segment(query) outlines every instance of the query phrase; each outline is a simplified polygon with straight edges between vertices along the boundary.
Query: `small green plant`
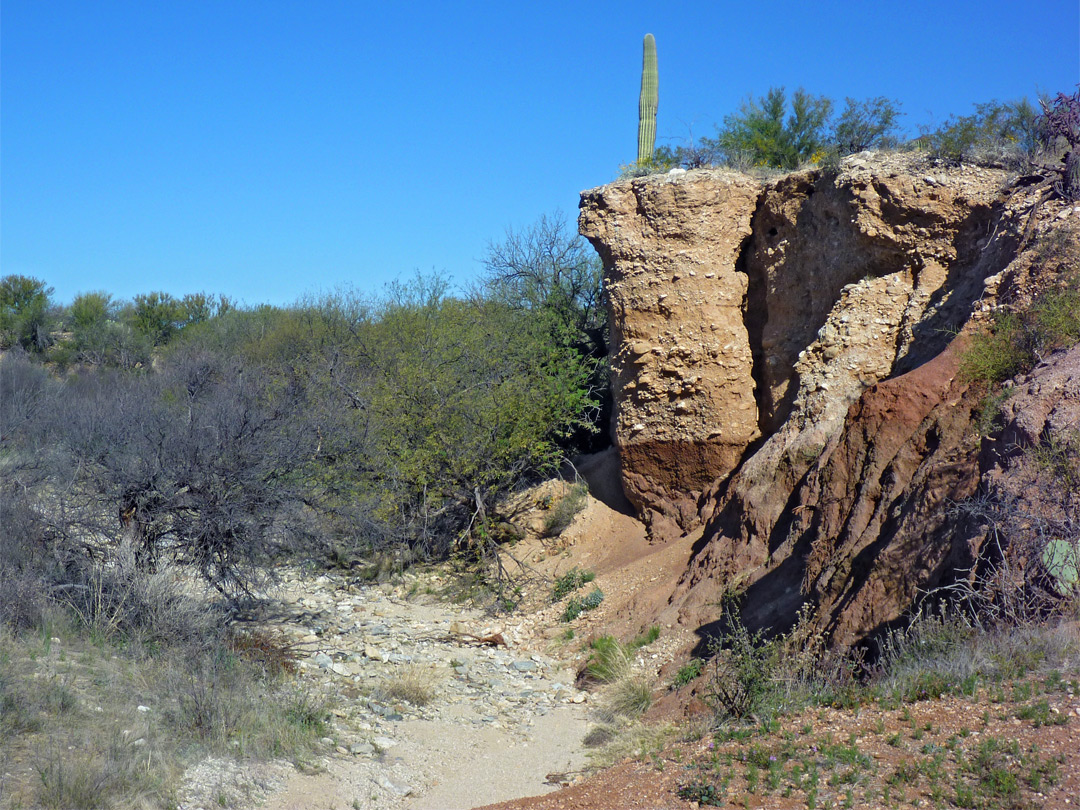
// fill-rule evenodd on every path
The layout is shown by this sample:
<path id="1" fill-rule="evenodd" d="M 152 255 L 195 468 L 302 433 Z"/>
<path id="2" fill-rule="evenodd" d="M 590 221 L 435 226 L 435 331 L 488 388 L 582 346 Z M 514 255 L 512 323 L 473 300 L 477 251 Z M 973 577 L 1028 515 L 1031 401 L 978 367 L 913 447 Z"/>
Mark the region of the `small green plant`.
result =
<path id="1" fill-rule="evenodd" d="M 570 570 L 556 579 L 553 589 L 552 601 L 557 602 L 577 590 L 585 584 L 592 582 L 595 578 L 595 573 L 587 570 L 581 570 L 575 567 Z"/>
<path id="2" fill-rule="evenodd" d="M 677 792 L 677 796 L 685 801 L 694 802 L 702 806 L 715 806 L 719 807 L 725 805 L 726 791 L 722 784 L 719 788 L 712 783 L 696 782 L 681 787 Z"/>
<path id="3" fill-rule="evenodd" d="M 604 598 L 602 591 L 597 587 L 585 597 L 580 599 L 576 597 L 572 597 L 568 600 L 562 615 L 562 621 L 567 622 L 572 621 L 577 618 L 583 613 L 593 610 L 601 604 Z"/>
<path id="4" fill-rule="evenodd" d="M 636 650 L 649 645 L 656 641 L 660 635 L 660 630 L 659 626 L 653 625 L 644 633 L 631 640 L 627 646 L 631 650 Z"/>
<path id="5" fill-rule="evenodd" d="M 703 671 L 705 662 L 702 659 L 694 658 L 678 670 L 672 682 L 672 687 L 677 689 L 687 685 L 699 677 Z"/>
<path id="6" fill-rule="evenodd" d="M 586 505 L 588 492 L 587 486 L 582 483 L 574 483 L 566 494 L 559 498 L 551 507 L 543 522 L 543 534 L 547 537 L 553 537 L 559 535 L 570 526 L 575 516 L 582 511 Z"/>
<path id="7" fill-rule="evenodd" d="M 1068 721 L 1067 716 L 1052 711 L 1047 700 L 1043 699 L 1021 706 L 1016 713 L 1016 717 L 1021 720 L 1030 720 L 1035 728 L 1047 725 L 1065 725 Z"/>

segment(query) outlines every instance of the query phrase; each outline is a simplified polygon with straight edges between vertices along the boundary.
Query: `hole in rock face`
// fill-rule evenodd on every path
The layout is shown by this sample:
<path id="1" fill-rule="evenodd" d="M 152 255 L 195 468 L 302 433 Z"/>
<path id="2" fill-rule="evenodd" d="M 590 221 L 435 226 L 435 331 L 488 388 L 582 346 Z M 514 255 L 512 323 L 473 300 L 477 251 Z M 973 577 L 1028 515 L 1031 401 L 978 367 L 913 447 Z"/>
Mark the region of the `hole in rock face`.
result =
<path id="1" fill-rule="evenodd" d="M 778 235 L 778 231 L 777 228 L 773 227 L 768 230 L 767 235 L 770 237 L 774 237 Z"/>

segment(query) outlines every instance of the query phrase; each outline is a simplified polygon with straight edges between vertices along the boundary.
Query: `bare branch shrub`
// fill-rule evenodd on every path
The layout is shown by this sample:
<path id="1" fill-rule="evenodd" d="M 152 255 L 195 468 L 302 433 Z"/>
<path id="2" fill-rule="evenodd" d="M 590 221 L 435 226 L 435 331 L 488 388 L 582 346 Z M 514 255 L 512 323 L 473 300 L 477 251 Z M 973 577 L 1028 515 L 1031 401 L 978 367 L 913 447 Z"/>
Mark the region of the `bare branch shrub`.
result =
<path id="1" fill-rule="evenodd" d="M 1044 553 L 1049 543 L 1062 540 L 1075 546 L 1080 542 L 1080 522 L 1066 513 L 1062 516 L 1035 512 L 1016 496 L 998 492 L 993 497 L 985 495 L 955 505 L 954 512 L 960 518 L 984 527 L 987 534 L 979 560 L 973 569 L 953 583 L 934 592 L 933 597 L 941 597 L 962 609 L 974 624 L 983 630 L 1036 624 L 1076 611 L 1079 594 L 1063 596 L 1057 587 L 1053 572 L 1047 570 Z"/>
<path id="2" fill-rule="evenodd" d="M 1054 187 L 1063 198 L 1070 200 L 1080 199 L 1080 88 L 1076 93 L 1070 96 L 1060 92 L 1052 103 L 1041 99 L 1042 115 L 1036 120 L 1039 137 L 1047 151 L 1062 153 L 1060 166 L 1048 167 L 1061 175 Z"/>

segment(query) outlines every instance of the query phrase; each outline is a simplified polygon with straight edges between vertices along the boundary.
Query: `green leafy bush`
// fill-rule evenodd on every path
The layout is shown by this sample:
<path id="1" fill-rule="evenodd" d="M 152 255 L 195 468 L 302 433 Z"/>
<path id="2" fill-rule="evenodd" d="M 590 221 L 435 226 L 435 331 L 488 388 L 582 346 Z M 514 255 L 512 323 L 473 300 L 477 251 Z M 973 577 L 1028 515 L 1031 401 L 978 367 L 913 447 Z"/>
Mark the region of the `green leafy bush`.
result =
<path id="1" fill-rule="evenodd" d="M 0 278 L 0 348 L 18 346 L 27 351 L 42 352 L 50 343 L 50 328 L 52 320 L 50 312 L 52 288 L 36 278 L 13 274 Z"/>
<path id="2" fill-rule="evenodd" d="M 875 149 L 895 148 L 899 143 L 899 118 L 902 114 L 899 103 L 884 97 L 878 97 L 861 101 L 849 97 L 845 99 L 845 108 L 834 126 L 829 141 L 840 156 Z"/>
<path id="3" fill-rule="evenodd" d="M 995 100 L 975 105 L 974 113 L 967 116 L 951 116 L 939 129 L 924 132 L 919 142 L 926 148 L 932 157 L 953 162 L 969 161 L 994 164 L 1017 165 L 1033 156 L 1037 145 L 1037 110 L 1029 99 L 1018 99 L 1005 102 Z"/>
<path id="4" fill-rule="evenodd" d="M 579 569 L 575 567 L 570 570 L 556 579 L 553 590 L 552 601 L 557 602 L 569 594 L 575 591 L 583 585 L 593 581 L 595 578 L 595 573 L 591 571 Z"/>
<path id="5" fill-rule="evenodd" d="M 727 116 L 715 142 L 717 148 L 729 163 L 737 168 L 756 166 L 794 169 L 824 150 L 827 140 L 827 124 L 832 111 L 832 101 L 823 96 L 812 96 L 801 88 L 795 91 L 789 102 L 784 87 L 770 89 L 765 97 L 745 99 L 737 113 Z"/>
<path id="6" fill-rule="evenodd" d="M 572 621 L 577 618 L 583 613 L 593 610 L 601 604 L 604 598 L 602 591 L 597 587 L 585 597 L 580 599 L 576 597 L 569 598 L 562 615 L 562 621 L 567 622 Z"/>

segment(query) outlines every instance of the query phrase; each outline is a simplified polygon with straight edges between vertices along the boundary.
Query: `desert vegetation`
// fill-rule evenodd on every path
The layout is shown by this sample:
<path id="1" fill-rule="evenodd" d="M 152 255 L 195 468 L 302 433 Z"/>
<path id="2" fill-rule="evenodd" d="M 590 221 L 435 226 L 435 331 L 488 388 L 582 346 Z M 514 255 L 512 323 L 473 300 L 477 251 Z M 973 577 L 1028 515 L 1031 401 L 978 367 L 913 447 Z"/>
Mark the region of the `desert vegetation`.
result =
<path id="1" fill-rule="evenodd" d="M 324 734 L 330 707 L 294 689 L 294 651 L 283 639 L 244 630 L 238 621 L 279 559 L 326 562 L 375 571 L 452 558 L 466 565 L 492 609 L 513 608 L 518 591 L 499 561 L 501 547 L 514 541 L 498 511 L 506 494 L 554 473 L 570 454 L 603 446 L 610 409 L 607 332 L 599 263 L 557 215 L 490 245 L 484 277 L 470 289 L 454 290 L 439 277 L 419 277 L 371 298 L 345 290 L 281 307 L 246 307 L 214 295 L 150 292 L 126 302 L 93 290 L 60 307 L 44 281 L 14 274 L 0 280 L 0 694 L 0 771 L 12 760 L 35 763 L 34 802 L 56 808 L 172 803 L 179 764 L 201 754 L 284 756 L 302 763 Z M 929 595 L 918 612 L 855 650 L 832 650 L 802 622 L 784 633 L 747 630 L 731 603 L 707 651 L 672 674 L 671 689 L 693 691 L 709 708 L 710 755 L 686 765 L 680 796 L 708 806 L 735 794 L 796 796 L 809 807 L 927 798 L 961 807 L 1009 807 L 1061 777 L 1059 759 L 1005 736 L 994 720 L 1042 728 L 1064 723 L 1055 700 L 1077 694 L 1076 602 L 1075 500 L 1079 436 L 1048 434 L 1025 452 L 1049 510 L 1032 511 L 1003 492 L 952 505 L 958 525 L 984 531 L 997 549 L 946 591 Z M 991 162 L 1041 171 L 1048 192 L 1075 199 L 1078 94 L 1043 101 L 1040 115 L 1029 102 L 990 102 L 907 144 L 900 142 L 900 105 L 885 98 L 847 101 L 837 117 L 830 99 L 774 88 L 728 117 L 716 138 L 654 152 L 649 169 L 717 164 L 787 170 L 872 148 L 919 148 L 934 160 Z M 969 344 L 962 372 L 987 395 L 980 431 L 994 436 L 1010 380 L 1080 340 L 1080 272 L 1075 232 L 1059 227 L 1034 246 L 1043 282 L 1034 295 L 999 308 Z M 635 667 L 635 655 L 659 639 L 659 627 L 632 639 L 597 636 L 586 642 L 584 676 L 603 691 L 600 721 L 589 741 L 628 754 L 627 738 L 659 764 L 666 736 L 640 732 L 657 687 Z M 879 742 L 905 755 L 878 765 L 853 737 L 813 728 L 812 711 L 839 708 L 880 712 Z M 600 607 L 606 598 L 592 571 L 570 568 L 544 597 L 567 624 Z M 379 695 L 421 707 L 436 698 L 438 681 L 431 671 L 414 666 L 375 687 Z M 982 720 L 981 737 L 919 716 L 929 700 L 995 706 Z M 561 534 L 588 500 L 580 481 L 549 507 L 542 535 Z"/>
<path id="2" fill-rule="evenodd" d="M 485 587 L 476 592 L 494 608 L 505 607 L 495 557 L 501 496 L 557 469 L 564 456 L 592 442 L 604 395 L 605 330 L 597 263 L 557 215 L 491 246 L 485 279 L 468 290 L 453 292 L 440 278 L 417 278 L 370 299 L 344 291 L 282 307 L 243 307 L 210 295 L 171 296 L 156 291 L 121 303 L 102 290 L 79 295 L 67 308 L 52 303 L 50 289 L 40 280 L 8 275 L 0 287 L 0 535 L 0 733 L 4 760 L 36 763 L 35 807 L 107 807 L 139 800 L 169 806 L 181 763 L 198 753 L 305 758 L 324 732 L 327 707 L 293 690 L 294 653 L 283 640 L 244 632 L 236 621 L 280 559 L 396 567 L 455 555 Z M 381 687 L 388 694 L 421 704 L 431 696 L 417 673 Z M 579 487 L 559 519 L 569 521 L 584 499 Z M 124 732 L 92 743 L 92 728 L 115 726 Z M 86 751 L 86 757 L 63 756 L 70 745 Z M 87 705 L 102 706 L 102 717 L 87 715 Z"/>
<path id="3" fill-rule="evenodd" d="M 1080 96 L 1060 93 L 1054 98 L 997 100 L 976 104 L 969 115 L 951 115 L 939 125 L 920 125 L 914 138 L 900 125 L 903 115 L 901 102 L 881 96 L 865 99 L 845 98 L 842 109 L 832 98 L 814 95 L 801 87 L 789 94 L 785 87 L 771 87 L 763 97 L 748 96 L 737 111 L 725 116 L 714 137 L 690 137 L 683 142 L 655 148 L 651 160 L 640 160 L 631 167 L 630 174 L 666 171 L 674 167 L 693 168 L 724 166 L 743 171 L 788 171 L 811 165 L 834 166 L 844 156 L 867 150 L 916 150 L 932 161 L 1002 166 L 1019 171 L 1036 170 L 1057 177 L 1056 186 L 1061 194 L 1073 200 L 1076 194 L 1078 163 L 1072 156 L 1080 136 Z"/>

